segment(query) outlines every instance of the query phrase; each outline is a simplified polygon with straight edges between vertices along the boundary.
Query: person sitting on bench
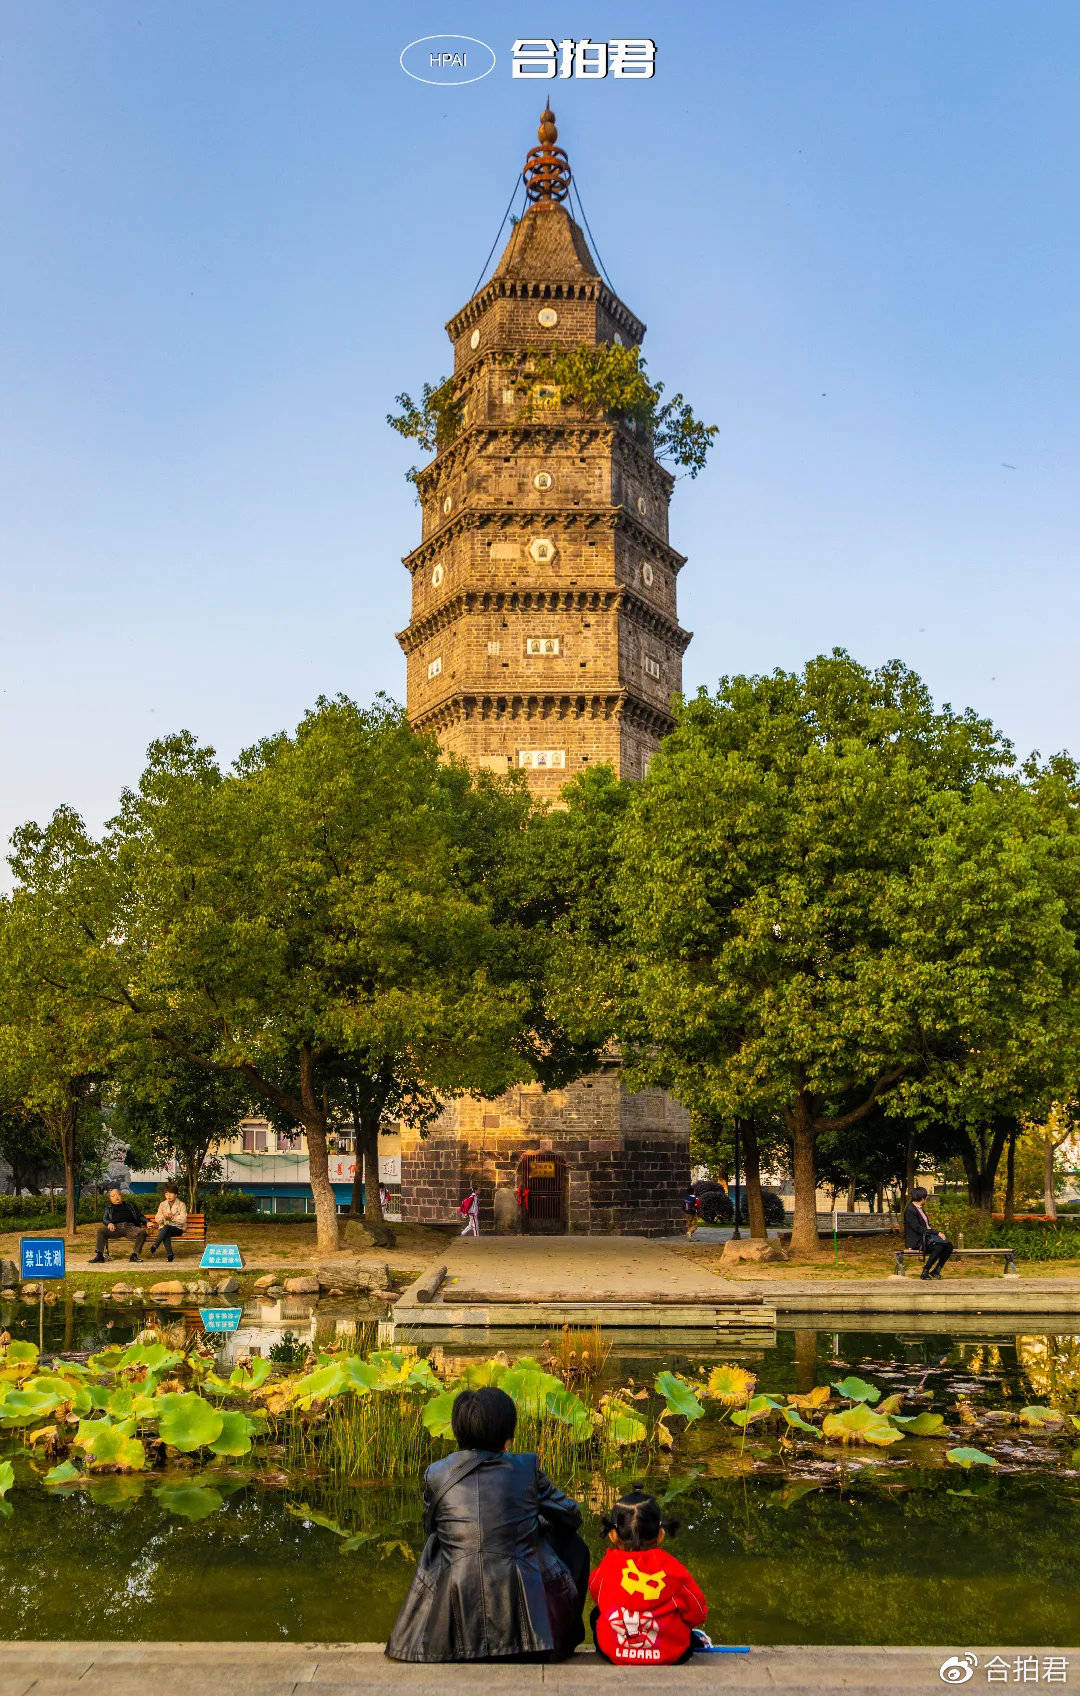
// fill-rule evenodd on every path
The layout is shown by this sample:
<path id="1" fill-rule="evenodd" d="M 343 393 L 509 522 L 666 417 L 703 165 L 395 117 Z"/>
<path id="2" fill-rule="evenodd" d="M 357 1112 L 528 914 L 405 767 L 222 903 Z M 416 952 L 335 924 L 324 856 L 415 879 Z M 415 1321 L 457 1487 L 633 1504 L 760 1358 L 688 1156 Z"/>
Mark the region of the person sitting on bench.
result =
<path id="1" fill-rule="evenodd" d="M 130 1200 L 125 1201 L 120 1190 L 114 1186 L 108 1193 L 108 1198 L 103 1214 L 103 1223 L 97 1229 L 95 1254 L 91 1259 L 91 1263 L 103 1263 L 106 1259 L 106 1246 L 112 1238 L 119 1236 L 131 1240 L 134 1246 L 129 1257 L 130 1261 L 138 1261 L 147 1233 L 144 1216 L 137 1203 Z"/>
<path id="2" fill-rule="evenodd" d="M 159 1247 L 164 1247 L 167 1260 L 171 1263 L 174 1259 L 172 1238 L 183 1236 L 188 1220 L 187 1206 L 180 1200 L 176 1183 L 168 1182 L 164 1187 L 164 1197 L 154 1216 L 157 1227 L 157 1235 L 149 1250 L 151 1257 Z"/>
<path id="3" fill-rule="evenodd" d="M 905 1210 L 904 1217 L 905 1246 L 921 1253 L 924 1257 L 924 1265 L 920 1276 L 922 1280 L 940 1277 L 942 1269 L 953 1252 L 954 1245 L 941 1233 L 932 1228 L 923 1205 L 927 1199 L 928 1191 L 921 1186 L 914 1189 L 911 1200 Z"/>

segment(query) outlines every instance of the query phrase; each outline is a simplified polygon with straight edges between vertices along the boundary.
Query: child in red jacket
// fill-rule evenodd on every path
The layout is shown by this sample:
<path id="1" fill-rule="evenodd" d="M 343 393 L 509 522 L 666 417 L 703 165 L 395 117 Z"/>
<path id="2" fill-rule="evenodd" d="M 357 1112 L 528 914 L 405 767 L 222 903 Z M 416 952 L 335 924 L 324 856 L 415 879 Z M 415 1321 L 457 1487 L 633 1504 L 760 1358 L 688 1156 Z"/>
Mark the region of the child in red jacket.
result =
<path id="1" fill-rule="evenodd" d="M 615 1664 L 672 1664 L 688 1660 L 692 1652 L 692 1630 L 705 1622 L 707 1606 L 702 1592 L 685 1567 L 661 1546 L 666 1538 L 659 1505 L 655 1498 L 636 1489 L 618 1500 L 605 1524 L 611 1546 L 590 1578 L 589 1591 L 595 1603 L 591 1618 L 597 1651 Z"/>

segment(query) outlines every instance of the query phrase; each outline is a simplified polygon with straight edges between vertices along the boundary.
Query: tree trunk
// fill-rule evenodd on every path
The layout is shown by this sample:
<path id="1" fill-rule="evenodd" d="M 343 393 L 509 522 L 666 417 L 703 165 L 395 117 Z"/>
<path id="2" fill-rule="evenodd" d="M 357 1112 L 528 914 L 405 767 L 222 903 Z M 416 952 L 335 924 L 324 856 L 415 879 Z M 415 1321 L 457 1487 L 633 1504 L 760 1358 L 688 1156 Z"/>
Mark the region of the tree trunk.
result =
<path id="1" fill-rule="evenodd" d="M 756 1127 L 751 1119 L 743 1118 L 741 1123 L 745 1168 L 745 1180 L 748 1214 L 748 1224 L 751 1239 L 765 1240 L 767 1235 L 761 1186 L 759 1145 L 756 1133 Z"/>
<path id="2" fill-rule="evenodd" d="M 329 1178 L 328 1157 L 328 1113 L 316 1094 L 313 1057 L 309 1046 L 304 1042 L 299 1051 L 300 1100 L 303 1111 L 303 1125 L 308 1146 L 309 1174 L 315 1205 L 317 1229 L 317 1247 L 320 1253 L 334 1253 L 339 1249 L 340 1239 L 336 1197 Z"/>
<path id="3" fill-rule="evenodd" d="M 794 1116 L 793 1138 L 794 1212 L 791 1240 L 792 1255 L 808 1258 L 817 1258 L 820 1250 L 816 1218 L 816 1169 L 814 1135 L 813 1128 L 808 1119 L 805 1102 L 799 1099 Z"/>
<path id="4" fill-rule="evenodd" d="M 972 1206 L 988 1213 L 992 1211 L 994 1189 L 997 1171 L 1008 1131 L 1008 1125 L 1002 1122 L 993 1132 L 986 1148 L 976 1143 L 970 1130 L 965 1134 L 961 1150 L 961 1154 L 968 1183 L 969 1199 Z"/>
<path id="5" fill-rule="evenodd" d="M 1014 1126 L 1008 1134 L 1005 1197 L 1004 1198 L 1004 1223 L 1015 1223 L 1015 1157 L 1016 1127 Z"/>
<path id="6" fill-rule="evenodd" d="M 1057 1213 L 1055 1191 L 1054 1158 L 1055 1148 L 1052 1138 L 1046 1137 L 1043 1141 L 1043 1177 L 1044 1211 L 1049 1218 L 1056 1219 Z"/>
<path id="7" fill-rule="evenodd" d="M 72 1102 L 65 1111 L 60 1128 L 65 1180 L 65 1234 L 74 1234 L 77 1228 L 76 1213 L 76 1174 L 75 1149 L 78 1114 L 78 1102 Z"/>
<path id="8" fill-rule="evenodd" d="M 854 1213 L 856 1205 L 856 1180 L 853 1174 L 848 1185 L 846 1204 L 846 1210 Z"/>
<path id="9" fill-rule="evenodd" d="M 354 1135 L 354 1173 L 349 1210 L 349 1218 L 359 1218 L 364 1212 L 364 1163 L 362 1154 L 363 1134 L 357 1093 L 354 1089 L 351 1093 L 351 1113 Z"/>
<path id="10" fill-rule="evenodd" d="M 182 1157 L 181 1164 L 185 1188 L 187 1192 L 187 1204 L 189 1211 L 193 1212 L 197 1210 L 197 1195 L 198 1181 L 202 1166 L 202 1158 L 198 1155 L 191 1152 Z"/>
<path id="11" fill-rule="evenodd" d="M 914 1127 L 909 1127 L 907 1134 L 905 1148 L 905 1161 L 904 1176 L 900 1204 L 900 1210 L 901 1216 L 911 1199 L 915 1185 L 916 1169 L 915 1138 Z"/>
<path id="12" fill-rule="evenodd" d="M 361 1169 L 360 1153 L 362 1147 L 362 1162 L 364 1185 L 364 1219 L 367 1226 L 382 1225 L 384 1221 L 378 1172 L 378 1144 L 380 1116 L 377 1110 L 370 1110 L 360 1115 L 360 1130 L 358 1134 L 357 1175 Z"/>

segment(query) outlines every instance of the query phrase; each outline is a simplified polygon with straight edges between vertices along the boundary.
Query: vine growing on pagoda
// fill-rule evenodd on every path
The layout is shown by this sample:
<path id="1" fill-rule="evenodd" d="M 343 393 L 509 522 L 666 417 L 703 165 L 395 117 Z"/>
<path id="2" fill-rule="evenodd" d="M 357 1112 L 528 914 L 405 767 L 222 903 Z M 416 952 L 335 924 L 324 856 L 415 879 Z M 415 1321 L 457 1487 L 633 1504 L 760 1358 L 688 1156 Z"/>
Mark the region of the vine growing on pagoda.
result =
<path id="1" fill-rule="evenodd" d="M 464 400 L 456 396 L 453 376 L 448 376 L 435 385 L 424 382 L 418 403 L 406 392 L 395 396 L 396 403 L 403 410 L 398 414 L 387 413 L 386 422 L 405 439 L 416 441 L 425 452 L 435 455 L 452 442 L 460 429 L 464 411 Z M 405 473 L 407 480 L 417 486 L 421 469 L 414 465 Z"/>
<path id="2" fill-rule="evenodd" d="M 648 433 L 655 456 L 680 466 L 694 479 L 703 468 L 719 426 L 703 424 L 680 392 L 663 402 L 664 383 L 650 378 L 639 349 L 604 341 L 527 352 L 527 369 L 519 376 L 518 387 L 525 392 L 524 416 L 532 417 L 536 409 L 535 386 L 549 384 L 557 387 L 560 404 L 576 404 L 587 416 L 615 418 Z"/>
<path id="3" fill-rule="evenodd" d="M 540 401 L 536 390 L 550 385 L 556 392 L 556 404 L 577 406 L 588 417 L 615 419 L 648 436 L 657 459 L 670 461 L 695 478 L 703 468 L 719 427 L 702 423 L 680 391 L 665 402 L 663 382 L 649 378 L 639 349 L 608 342 L 578 344 L 572 348 L 530 349 L 522 358 L 508 361 L 522 405 L 517 418 L 528 422 L 551 403 Z M 464 400 L 456 394 L 452 375 L 435 385 L 424 383 L 418 403 L 406 392 L 395 397 L 401 412 L 387 415 L 387 423 L 406 439 L 416 441 L 425 452 L 435 455 L 454 441 L 463 422 Z M 422 470 L 414 464 L 405 475 L 416 486 Z"/>

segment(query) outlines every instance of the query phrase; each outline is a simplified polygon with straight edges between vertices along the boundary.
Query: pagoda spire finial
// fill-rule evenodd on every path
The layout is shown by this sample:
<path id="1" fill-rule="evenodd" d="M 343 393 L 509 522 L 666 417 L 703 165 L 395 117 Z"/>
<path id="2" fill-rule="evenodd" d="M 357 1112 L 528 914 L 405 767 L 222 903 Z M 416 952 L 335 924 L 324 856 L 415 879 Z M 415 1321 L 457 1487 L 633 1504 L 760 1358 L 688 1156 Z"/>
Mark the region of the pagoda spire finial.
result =
<path id="1" fill-rule="evenodd" d="M 527 197 L 533 203 L 555 203 L 565 200 L 569 192 L 571 173 L 566 152 L 555 145 L 558 133 L 553 112 L 547 106 L 541 116 L 538 131 L 539 145 L 529 150 L 523 172 Z"/>

